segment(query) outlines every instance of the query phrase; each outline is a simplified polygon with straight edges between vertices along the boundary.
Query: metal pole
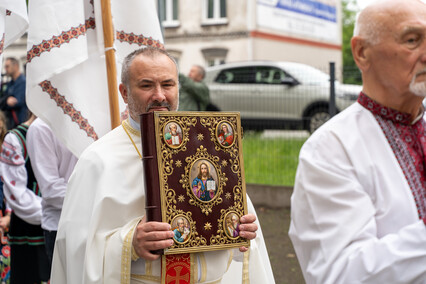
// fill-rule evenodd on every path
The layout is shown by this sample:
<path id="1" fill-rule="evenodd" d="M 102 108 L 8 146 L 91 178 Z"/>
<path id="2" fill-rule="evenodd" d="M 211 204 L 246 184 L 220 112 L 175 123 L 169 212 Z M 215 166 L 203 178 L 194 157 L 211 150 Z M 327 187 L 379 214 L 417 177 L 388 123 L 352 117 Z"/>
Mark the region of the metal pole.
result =
<path id="1" fill-rule="evenodd" d="M 159 0 L 157 1 L 158 11 L 158 16 L 160 28 L 164 40 L 164 29 L 163 24 L 165 12 L 165 8 L 163 4 L 163 0 Z"/>
<path id="2" fill-rule="evenodd" d="M 336 104 L 335 85 L 335 62 L 331 62 L 329 63 L 330 69 L 330 94 L 329 107 L 329 111 L 330 117 L 333 117 L 336 113 Z"/>

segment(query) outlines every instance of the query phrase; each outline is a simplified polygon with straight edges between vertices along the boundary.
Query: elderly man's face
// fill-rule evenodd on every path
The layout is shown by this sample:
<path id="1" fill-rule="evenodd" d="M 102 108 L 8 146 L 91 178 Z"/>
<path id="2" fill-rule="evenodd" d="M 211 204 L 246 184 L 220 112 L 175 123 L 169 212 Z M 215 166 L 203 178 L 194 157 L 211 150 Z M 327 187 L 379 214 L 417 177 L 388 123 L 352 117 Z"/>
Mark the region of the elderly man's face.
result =
<path id="1" fill-rule="evenodd" d="M 165 55 L 159 54 L 152 58 L 142 55 L 137 56 L 133 61 L 129 69 L 130 91 L 125 85 L 120 85 L 120 91 L 125 102 L 128 103 L 130 115 L 134 120 L 139 121 L 139 115 L 145 112 L 160 110 L 169 110 L 176 111 L 178 104 L 178 76 L 176 68 L 172 60 Z"/>
<path id="2" fill-rule="evenodd" d="M 418 1 L 411 1 L 405 5 L 399 5 L 400 8 L 389 11 L 383 11 L 383 13 L 378 15 L 381 19 L 385 29 L 380 34 L 380 41 L 377 45 L 373 45 L 370 49 L 371 66 L 380 84 L 390 91 L 395 91 L 401 94 L 411 94 L 414 92 L 410 88 L 410 83 L 414 84 L 424 84 L 426 81 L 426 5 Z"/>
<path id="3" fill-rule="evenodd" d="M 192 66 L 188 75 L 188 77 L 192 79 L 193 81 L 198 82 L 202 81 L 202 79 L 203 79 L 199 69 L 200 68 L 196 66 Z"/>

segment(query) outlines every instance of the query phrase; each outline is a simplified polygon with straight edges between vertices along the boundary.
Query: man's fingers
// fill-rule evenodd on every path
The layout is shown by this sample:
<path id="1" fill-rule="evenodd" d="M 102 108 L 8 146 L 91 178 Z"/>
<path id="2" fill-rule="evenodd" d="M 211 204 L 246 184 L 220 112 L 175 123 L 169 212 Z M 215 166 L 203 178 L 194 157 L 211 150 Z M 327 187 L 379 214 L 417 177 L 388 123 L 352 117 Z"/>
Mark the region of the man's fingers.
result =
<path id="1" fill-rule="evenodd" d="M 163 241 L 159 241 L 145 242 L 143 247 L 135 247 L 135 249 L 137 253 L 140 257 L 145 259 L 148 260 L 155 260 L 159 258 L 159 255 L 153 254 L 149 251 L 159 250 L 164 249 L 169 247 L 173 244 L 173 240 L 161 240 Z"/>
<path id="2" fill-rule="evenodd" d="M 241 247 L 239 248 L 240 252 L 244 252 L 248 251 L 248 248 L 246 247 Z"/>
<path id="3" fill-rule="evenodd" d="M 174 235 L 175 234 L 171 231 L 161 231 L 147 232 L 141 231 L 136 233 L 136 238 L 147 242 L 152 241 L 160 241 L 162 240 L 171 239 Z"/>
<path id="4" fill-rule="evenodd" d="M 142 220 L 138 225 L 138 227 L 142 229 L 144 232 L 159 231 L 170 231 L 171 229 L 171 228 L 170 224 L 162 222 L 144 222 L 144 219 L 142 219 Z"/>
<path id="5" fill-rule="evenodd" d="M 256 238 L 256 234 L 255 232 L 241 231 L 239 232 L 239 236 L 240 236 L 249 240 L 255 239 Z"/>
<path id="6" fill-rule="evenodd" d="M 159 258 L 161 256 L 159 255 L 153 254 L 148 251 L 145 251 L 145 252 L 139 255 L 142 258 L 146 260 L 153 261 Z"/>
<path id="7" fill-rule="evenodd" d="M 151 251 L 164 249 L 170 247 L 174 242 L 173 240 L 169 239 L 170 240 L 154 241 L 146 242 L 144 247 L 145 247 L 146 250 Z"/>
<path id="8" fill-rule="evenodd" d="M 249 214 L 245 215 L 240 218 L 240 222 L 243 224 L 248 223 L 252 223 L 256 221 L 256 216 L 253 214 Z"/>
<path id="9" fill-rule="evenodd" d="M 257 224 L 253 223 L 249 223 L 251 224 L 244 224 L 240 225 L 240 231 L 256 232 L 258 229 L 258 228 Z"/>

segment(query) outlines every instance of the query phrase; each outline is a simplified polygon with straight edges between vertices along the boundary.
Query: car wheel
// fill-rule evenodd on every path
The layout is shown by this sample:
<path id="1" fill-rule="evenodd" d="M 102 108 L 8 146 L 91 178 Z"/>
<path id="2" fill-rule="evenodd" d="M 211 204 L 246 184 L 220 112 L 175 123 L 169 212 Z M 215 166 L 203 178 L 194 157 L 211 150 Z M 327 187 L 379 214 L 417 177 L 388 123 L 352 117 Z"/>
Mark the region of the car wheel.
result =
<path id="1" fill-rule="evenodd" d="M 311 134 L 327 121 L 329 120 L 331 116 L 330 115 L 328 111 L 328 108 L 322 108 L 324 107 L 313 110 L 312 112 L 309 119 L 308 129 Z"/>

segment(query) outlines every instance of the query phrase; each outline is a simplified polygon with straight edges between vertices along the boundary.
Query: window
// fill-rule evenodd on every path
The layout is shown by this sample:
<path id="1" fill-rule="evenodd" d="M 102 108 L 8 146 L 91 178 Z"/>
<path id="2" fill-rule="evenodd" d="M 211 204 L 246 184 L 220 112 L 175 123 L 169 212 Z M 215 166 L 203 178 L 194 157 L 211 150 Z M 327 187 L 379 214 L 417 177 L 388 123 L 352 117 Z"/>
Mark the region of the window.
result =
<path id="1" fill-rule="evenodd" d="M 225 63 L 225 59 L 223 58 L 218 57 L 216 58 L 210 58 L 206 61 L 206 65 L 209 67 L 223 64 Z"/>
<path id="2" fill-rule="evenodd" d="M 223 48 L 208 48 L 201 50 L 201 51 L 204 57 L 206 64 L 206 66 L 213 66 L 223 64 L 226 62 L 226 58 L 228 51 L 227 49 Z"/>
<path id="3" fill-rule="evenodd" d="M 255 69 L 252 67 L 241 67 L 237 68 L 233 68 L 224 70 L 219 73 L 214 82 L 223 83 L 246 84 L 255 83 Z"/>
<path id="4" fill-rule="evenodd" d="M 287 77 L 288 77 L 283 70 L 273 67 L 262 66 L 258 66 L 257 68 L 256 66 L 256 76 L 255 80 L 257 84 L 282 84 L 282 81 Z"/>
<path id="5" fill-rule="evenodd" d="M 179 26 L 178 13 L 178 0 L 160 0 L 162 1 L 161 5 L 161 18 L 163 21 L 162 23 L 164 27 L 175 27 Z"/>
<path id="6" fill-rule="evenodd" d="M 226 0 L 203 0 L 203 10 L 202 8 L 203 14 L 203 20 L 202 24 L 204 25 L 208 25 L 225 24 L 228 22 L 227 17 L 227 13 Z"/>

